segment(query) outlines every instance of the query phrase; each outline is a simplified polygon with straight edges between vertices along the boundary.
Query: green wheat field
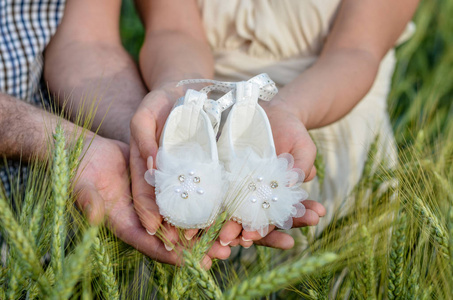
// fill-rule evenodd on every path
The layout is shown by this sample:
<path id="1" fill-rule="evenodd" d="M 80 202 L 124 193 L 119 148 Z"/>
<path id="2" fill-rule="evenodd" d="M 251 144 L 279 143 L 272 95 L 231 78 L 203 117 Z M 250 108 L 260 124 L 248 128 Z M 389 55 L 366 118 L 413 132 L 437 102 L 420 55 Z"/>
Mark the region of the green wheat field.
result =
<path id="1" fill-rule="evenodd" d="M 226 216 L 222 215 L 213 227 L 202 234 L 198 243 L 184 252 L 184 267 L 176 267 L 155 262 L 119 240 L 104 226 L 90 227 L 75 207 L 71 187 L 81 151 L 81 137 L 73 137 L 80 142 L 69 148 L 60 127 L 54 134 L 52 157 L 48 165 L 32 163 L 33 172 L 24 187 L 13 182 L 15 205 L 0 191 L 0 232 L 7 242 L 1 248 L 0 275 L 0 299 L 252 299 L 256 298 L 279 299 L 453 299 L 453 82 L 453 1 L 430 0 L 422 2 L 414 19 L 418 30 L 409 41 L 397 49 L 398 62 L 389 99 L 390 114 L 399 152 L 398 166 L 393 170 L 381 168 L 374 162 L 375 147 L 371 147 L 362 179 L 351 194 L 354 203 L 348 211 L 336 216 L 321 233 L 315 234 L 313 228 L 296 229 L 303 238 L 296 246 L 297 251 L 285 251 L 254 246 L 248 250 L 238 249 L 227 261 L 215 261 L 209 272 L 200 267 L 199 262 L 215 238 Z M 142 39 L 143 31 L 130 3 L 125 2 L 121 24 L 123 41 L 132 55 L 136 55 Z M 323 176 L 322 156 L 318 155 L 316 163 L 321 181 Z"/>

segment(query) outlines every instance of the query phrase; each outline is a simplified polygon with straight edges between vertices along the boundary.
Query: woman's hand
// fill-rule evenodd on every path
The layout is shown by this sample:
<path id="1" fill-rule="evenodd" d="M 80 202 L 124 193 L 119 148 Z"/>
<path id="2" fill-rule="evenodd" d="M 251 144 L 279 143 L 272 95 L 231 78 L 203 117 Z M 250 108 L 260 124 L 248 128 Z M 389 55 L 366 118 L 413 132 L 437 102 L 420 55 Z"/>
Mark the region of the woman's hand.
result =
<path id="1" fill-rule="evenodd" d="M 288 153 L 292 154 L 295 160 L 295 168 L 302 169 L 306 176 L 304 181 L 310 181 L 315 177 L 316 173 L 314 162 L 316 155 L 316 147 L 304 125 L 295 114 L 296 110 L 277 98 L 269 102 L 261 103 L 267 114 L 270 122 L 274 138 L 277 153 Z M 290 235 L 278 231 L 274 231 L 275 226 L 269 226 L 269 234 L 263 237 L 256 231 L 247 231 L 243 230 L 241 225 L 233 221 L 228 221 L 224 226 L 219 236 L 220 244 L 233 246 L 240 245 L 247 248 L 254 243 L 271 247 L 283 249 L 289 249 L 293 247 L 294 241 Z M 306 212 L 304 216 L 293 219 L 293 227 L 297 227 L 312 226 L 318 224 L 320 217 L 324 216 L 326 212 L 324 207 L 320 203 L 310 200 L 306 200 L 302 202 L 306 208 Z"/>
<path id="2" fill-rule="evenodd" d="M 159 208 L 156 203 L 154 188 L 145 181 L 144 175 L 147 170 L 155 166 L 155 160 L 158 148 L 158 141 L 166 120 L 177 98 L 182 96 L 183 91 L 172 87 L 174 83 L 170 83 L 168 89 L 160 89 L 149 93 L 144 99 L 132 120 L 131 127 L 130 160 L 133 201 L 135 210 L 143 228 L 148 232 L 149 238 L 153 238 L 157 231 L 161 229 L 160 234 L 165 244 L 165 249 L 174 254 L 173 248 L 180 242 L 180 238 L 178 230 L 169 224 L 163 221 L 162 217 L 159 212 Z M 212 258 L 226 259 L 230 254 L 230 248 L 221 246 L 217 241 L 208 254 Z M 185 230 L 185 240 L 190 240 L 199 230 Z"/>

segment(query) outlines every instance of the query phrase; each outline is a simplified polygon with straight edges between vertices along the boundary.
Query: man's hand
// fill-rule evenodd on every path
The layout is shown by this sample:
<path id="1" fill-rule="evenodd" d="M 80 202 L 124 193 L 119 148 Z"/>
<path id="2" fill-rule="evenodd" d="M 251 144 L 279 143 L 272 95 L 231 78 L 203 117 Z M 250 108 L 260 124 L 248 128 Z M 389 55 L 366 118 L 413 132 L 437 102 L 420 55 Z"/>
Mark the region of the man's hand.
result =
<path id="1" fill-rule="evenodd" d="M 316 173 L 314 162 L 316 155 L 316 148 L 304 125 L 287 105 L 279 99 L 275 99 L 271 102 L 261 103 L 267 114 L 270 121 L 277 153 L 289 153 L 293 155 L 295 162 L 294 167 L 302 170 L 306 174 L 305 181 L 310 181 L 315 177 Z M 283 249 L 289 249 L 293 247 L 294 241 L 290 235 L 278 231 L 274 231 L 275 226 L 269 226 L 269 234 L 263 237 L 256 231 L 247 231 L 243 230 L 241 225 L 232 221 L 228 221 L 223 228 L 219 236 L 222 245 L 228 245 L 235 246 L 240 244 L 244 247 L 248 248 L 254 243 L 271 247 Z M 312 226 L 318 224 L 319 218 L 325 215 L 325 209 L 321 204 L 311 200 L 306 200 L 302 202 L 306 208 L 306 212 L 304 216 L 293 219 L 293 227 Z"/>
<path id="2" fill-rule="evenodd" d="M 156 236 L 150 236 L 142 225 L 132 202 L 128 170 L 129 150 L 128 146 L 123 143 L 98 137 L 96 137 L 86 153 L 80 167 L 77 181 L 74 189 L 78 195 L 77 203 L 92 223 L 98 223 L 103 220 L 105 214 L 108 227 L 122 240 L 153 259 L 170 264 L 177 264 L 181 263 L 180 247 L 170 252 L 166 250 L 163 242 Z M 202 262 L 208 268 L 211 264 L 211 258 L 225 258 L 229 256 L 229 249 L 225 249 L 216 242 Z"/>

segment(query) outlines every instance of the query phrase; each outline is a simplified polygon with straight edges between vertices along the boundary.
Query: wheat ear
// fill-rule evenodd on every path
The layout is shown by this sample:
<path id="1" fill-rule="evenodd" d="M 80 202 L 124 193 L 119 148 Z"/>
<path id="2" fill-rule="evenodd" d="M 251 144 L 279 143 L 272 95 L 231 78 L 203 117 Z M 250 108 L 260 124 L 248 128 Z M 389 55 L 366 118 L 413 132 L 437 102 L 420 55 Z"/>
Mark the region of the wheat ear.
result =
<path id="1" fill-rule="evenodd" d="M 167 273 L 164 267 L 161 263 L 157 262 L 154 263 L 154 264 L 157 275 L 159 286 L 159 291 L 162 296 L 165 300 L 169 299 L 168 286 L 168 280 Z"/>
<path id="2" fill-rule="evenodd" d="M 64 271 L 61 276 L 57 282 L 52 294 L 52 299 L 56 300 L 59 299 L 67 299 L 73 292 L 74 286 L 79 279 L 85 267 L 90 267 L 85 263 L 89 257 L 90 251 L 98 231 L 98 227 L 91 227 L 84 233 L 83 238 L 81 242 L 74 251 L 74 253 L 69 256 L 64 266 Z"/>
<path id="3" fill-rule="evenodd" d="M 190 285 L 188 278 L 187 270 L 181 268 L 176 272 L 173 278 L 172 283 L 172 287 L 170 293 L 170 298 L 173 299 L 183 299 L 184 296 L 188 289 Z"/>
<path id="4" fill-rule="evenodd" d="M 431 211 L 429 207 L 426 206 L 420 198 L 416 197 L 415 201 L 413 206 L 416 212 L 426 221 L 432 238 L 433 238 L 438 249 L 443 258 L 450 259 L 449 251 L 448 240 L 446 231 L 439 221 L 435 214 Z"/>
<path id="5" fill-rule="evenodd" d="M 93 250 L 94 254 L 95 262 L 99 269 L 100 274 L 105 287 L 105 295 L 107 299 L 119 299 L 118 287 L 115 276 L 113 267 L 111 263 L 109 255 L 104 247 L 101 243 L 100 239 L 96 237 L 93 246 Z"/>
<path id="6" fill-rule="evenodd" d="M 220 289 L 214 281 L 211 275 L 205 270 L 201 266 L 199 260 L 195 258 L 192 254 L 187 251 L 184 251 L 185 265 L 191 274 L 193 275 L 195 280 L 200 287 L 203 288 L 203 292 L 211 299 L 219 299 L 222 297 L 222 293 Z"/>
<path id="7" fill-rule="evenodd" d="M 404 263 L 406 236 L 406 215 L 402 214 L 399 219 L 394 229 L 393 233 L 389 264 L 388 285 L 388 299 L 401 299 L 403 295 L 404 272 L 403 272 L 405 264 Z"/>
<path id="8" fill-rule="evenodd" d="M 43 271 L 38 258 L 32 247 L 32 242 L 27 237 L 20 226 L 17 222 L 7 202 L 0 193 L 0 222 L 3 226 L 3 232 L 7 233 L 8 239 L 21 260 L 23 265 L 31 274 L 33 280 L 37 281 L 42 292 L 45 296 L 50 290 L 50 286 L 46 277 L 42 276 Z"/>
<path id="9" fill-rule="evenodd" d="M 258 297 L 269 294 L 274 291 L 296 282 L 302 275 L 314 272 L 326 265 L 335 261 L 338 256 L 333 253 L 325 253 L 320 255 L 301 259 L 293 263 L 283 265 L 263 274 L 245 280 L 241 283 L 232 287 L 224 293 L 224 299 L 246 299 Z"/>
<path id="10" fill-rule="evenodd" d="M 54 204 L 54 212 L 52 236 L 52 251 L 51 264 L 56 277 L 59 278 L 62 272 L 62 265 L 64 257 L 64 243 L 66 231 L 66 225 L 65 214 L 66 202 L 68 198 L 69 176 L 68 162 L 64 132 L 61 125 L 57 125 L 54 137 L 55 141 L 55 147 L 52 177 L 52 184 Z"/>

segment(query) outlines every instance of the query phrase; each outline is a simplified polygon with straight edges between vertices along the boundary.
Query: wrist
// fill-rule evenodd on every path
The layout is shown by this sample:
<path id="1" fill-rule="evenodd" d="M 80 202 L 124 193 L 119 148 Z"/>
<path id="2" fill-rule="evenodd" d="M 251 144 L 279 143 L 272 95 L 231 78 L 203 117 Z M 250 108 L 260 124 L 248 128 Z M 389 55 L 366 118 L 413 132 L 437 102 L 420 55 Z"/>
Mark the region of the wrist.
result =
<path id="1" fill-rule="evenodd" d="M 288 113 L 297 117 L 308 130 L 309 128 L 309 115 L 308 110 L 303 107 L 300 103 L 294 103 L 288 100 L 285 96 L 279 93 L 268 103 L 268 107 L 272 109 L 272 110 L 276 110 Z"/>

